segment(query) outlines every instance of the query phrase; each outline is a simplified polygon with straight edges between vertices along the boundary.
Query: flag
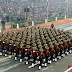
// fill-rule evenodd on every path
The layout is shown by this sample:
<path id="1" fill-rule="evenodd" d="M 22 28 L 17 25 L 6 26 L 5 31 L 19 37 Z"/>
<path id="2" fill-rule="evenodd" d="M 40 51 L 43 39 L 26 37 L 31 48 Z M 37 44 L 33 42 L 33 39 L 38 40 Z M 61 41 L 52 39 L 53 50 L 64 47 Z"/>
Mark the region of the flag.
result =
<path id="1" fill-rule="evenodd" d="M 68 1 L 69 0 L 66 0 L 66 4 Z"/>
<path id="2" fill-rule="evenodd" d="M 68 2 L 68 0 L 66 0 L 65 3 L 66 5 Z"/>
<path id="3" fill-rule="evenodd" d="M 68 65 L 68 69 L 69 68 L 72 66 Z"/>
<path id="4" fill-rule="evenodd" d="M 47 0 L 47 6 L 49 1 L 50 0 Z"/>

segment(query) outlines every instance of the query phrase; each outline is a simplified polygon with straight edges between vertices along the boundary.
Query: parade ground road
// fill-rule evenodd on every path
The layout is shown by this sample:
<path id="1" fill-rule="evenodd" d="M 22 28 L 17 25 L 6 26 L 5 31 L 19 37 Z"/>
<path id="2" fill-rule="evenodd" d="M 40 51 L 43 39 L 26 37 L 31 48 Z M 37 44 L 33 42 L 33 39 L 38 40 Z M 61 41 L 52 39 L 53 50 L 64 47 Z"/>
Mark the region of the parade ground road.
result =
<path id="1" fill-rule="evenodd" d="M 26 65 L 25 66 L 25 61 L 24 61 L 21 63 L 20 63 L 18 58 L 18 61 L 14 61 L 14 56 L 12 56 L 12 59 L 7 58 L 9 57 L 0 56 L 0 72 L 63 72 L 68 69 L 68 65 L 71 65 L 72 67 L 72 54 L 70 54 L 68 55 L 64 58 L 61 58 L 63 59 L 56 61 L 58 62 L 52 62 L 52 64 L 48 64 L 48 66 L 46 67 L 42 67 L 42 69 L 40 70 L 38 70 L 38 65 L 33 68 L 27 68 L 32 64 Z M 58 28 L 71 31 L 72 33 L 72 23 L 69 23 L 67 24 L 62 25 L 55 27 Z"/>

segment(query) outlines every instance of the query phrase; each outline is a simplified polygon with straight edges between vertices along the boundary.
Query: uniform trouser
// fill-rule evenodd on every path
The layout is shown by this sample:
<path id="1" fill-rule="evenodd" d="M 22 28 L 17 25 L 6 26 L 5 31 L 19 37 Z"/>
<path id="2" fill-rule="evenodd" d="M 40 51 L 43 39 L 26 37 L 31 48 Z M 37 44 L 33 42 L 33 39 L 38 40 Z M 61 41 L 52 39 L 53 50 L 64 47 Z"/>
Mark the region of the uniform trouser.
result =
<path id="1" fill-rule="evenodd" d="M 66 51 L 66 47 L 64 47 L 64 54 Z"/>
<path id="2" fill-rule="evenodd" d="M 42 59 L 43 58 L 39 59 L 40 63 L 39 66 L 41 66 L 43 62 L 42 63 Z"/>
<path id="3" fill-rule="evenodd" d="M 14 53 L 14 49 L 10 49 L 9 53 L 10 51 L 9 55 L 13 55 L 11 54 Z"/>
<path id="4" fill-rule="evenodd" d="M 48 56 L 45 56 L 46 60 L 46 64 L 48 61 Z"/>
<path id="5" fill-rule="evenodd" d="M 51 54 L 51 61 L 53 58 L 53 54 Z"/>
<path id="6" fill-rule="evenodd" d="M 21 52 L 21 58 L 22 60 L 25 56 L 23 52 Z"/>
<path id="7" fill-rule="evenodd" d="M 1 47 L 0 52 L 2 52 L 2 48 Z"/>
<path id="8" fill-rule="evenodd" d="M 69 44 L 68 47 L 68 53 L 70 49 L 70 48 Z"/>
<path id="9" fill-rule="evenodd" d="M 7 48 L 4 50 L 6 50 L 5 54 L 7 54 L 9 51 L 9 47 L 5 47 Z"/>
<path id="10" fill-rule="evenodd" d="M 55 58 L 57 58 L 58 54 L 57 50 L 55 53 Z"/>
<path id="11" fill-rule="evenodd" d="M 11 49 L 11 56 L 12 54 L 13 52 L 14 54 L 14 49 Z"/>
<path id="12" fill-rule="evenodd" d="M 15 57 L 17 57 L 19 54 L 19 50 L 17 50 L 16 53 Z"/>
<path id="13" fill-rule="evenodd" d="M 35 63 L 36 59 L 35 59 L 31 62 L 34 63 Z"/>
<path id="14" fill-rule="evenodd" d="M 4 46 L 2 44 L 0 52 L 2 52 L 4 50 Z"/>
<path id="15" fill-rule="evenodd" d="M 62 49 L 60 49 L 60 57 L 62 54 Z"/>
<path id="16" fill-rule="evenodd" d="M 27 57 L 28 57 L 27 61 L 32 58 L 30 56 L 28 53 Z"/>

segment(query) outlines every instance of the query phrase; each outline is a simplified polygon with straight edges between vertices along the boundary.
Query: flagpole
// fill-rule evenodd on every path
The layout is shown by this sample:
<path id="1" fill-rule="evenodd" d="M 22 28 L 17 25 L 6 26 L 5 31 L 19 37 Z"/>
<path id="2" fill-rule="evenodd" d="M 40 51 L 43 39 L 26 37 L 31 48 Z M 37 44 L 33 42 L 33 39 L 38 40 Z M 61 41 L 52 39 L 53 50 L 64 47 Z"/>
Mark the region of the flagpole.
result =
<path id="1" fill-rule="evenodd" d="M 47 0 L 47 23 L 48 21 L 48 4 L 49 0 Z"/>
<path id="2" fill-rule="evenodd" d="M 67 3 L 67 19 L 68 17 L 68 1 Z"/>

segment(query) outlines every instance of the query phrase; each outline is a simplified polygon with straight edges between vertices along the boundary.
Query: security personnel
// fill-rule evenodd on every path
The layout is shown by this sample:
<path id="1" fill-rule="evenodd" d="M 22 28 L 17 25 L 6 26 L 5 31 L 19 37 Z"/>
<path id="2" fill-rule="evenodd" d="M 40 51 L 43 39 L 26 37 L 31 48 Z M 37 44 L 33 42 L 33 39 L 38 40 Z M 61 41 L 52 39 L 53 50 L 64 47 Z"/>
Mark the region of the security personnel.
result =
<path id="1" fill-rule="evenodd" d="M 51 27 L 54 28 L 54 24 L 52 22 Z"/>
<path id="2" fill-rule="evenodd" d="M 4 19 L 1 21 L 3 30 L 5 30 L 5 23 Z"/>

